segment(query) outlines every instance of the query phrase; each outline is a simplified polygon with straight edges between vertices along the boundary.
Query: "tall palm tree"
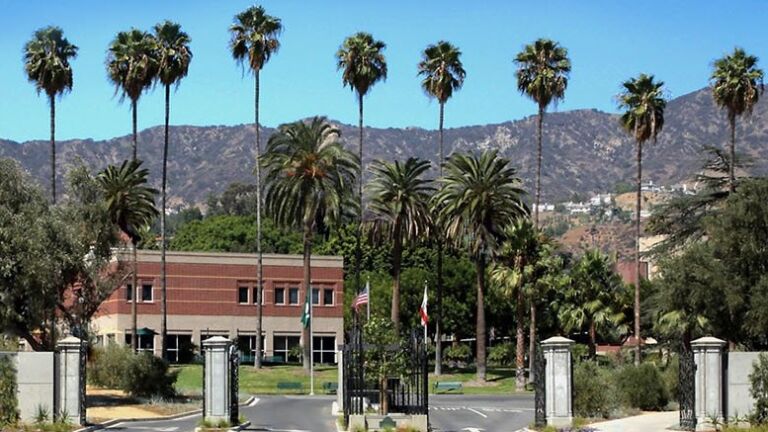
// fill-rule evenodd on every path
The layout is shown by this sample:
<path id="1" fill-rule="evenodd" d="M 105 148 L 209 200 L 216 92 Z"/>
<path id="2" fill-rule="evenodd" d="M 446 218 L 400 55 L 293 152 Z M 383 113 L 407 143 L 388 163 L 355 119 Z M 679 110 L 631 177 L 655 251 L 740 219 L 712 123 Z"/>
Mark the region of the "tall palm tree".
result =
<path id="1" fill-rule="evenodd" d="M 154 36 L 156 43 L 158 66 L 157 78 L 164 87 L 165 91 L 165 113 L 161 192 L 160 228 L 161 234 L 161 352 L 162 358 L 167 358 L 167 312 L 166 239 L 167 162 L 168 158 L 170 107 L 170 89 L 172 85 L 178 86 L 182 78 L 187 75 L 192 56 L 189 44 L 191 40 L 187 33 L 181 31 L 181 25 L 167 20 L 154 26 Z"/>
<path id="2" fill-rule="evenodd" d="M 440 209 L 438 226 L 445 230 L 444 235 L 456 244 L 466 246 L 476 266 L 477 299 L 476 348 L 477 378 L 484 381 L 486 377 L 486 329 L 484 299 L 486 266 L 494 253 L 505 226 L 515 219 L 528 213 L 521 199 L 525 192 L 520 187 L 521 182 L 509 160 L 498 156 L 498 152 L 485 150 L 480 156 L 468 154 L 453 154 L 446 163 L 446 175 L 443 181 L 444 185 L 433 198 L 437 203 L 436 207 Z"/>
<path id="3" fill-rule="evenodd" d="M 636 140 L 637 179 L 636 179 L 635 234 L 636 238 L 635 251 L 635 273 L 636 277 L 634 303 L 634 334 L 636 341 L 635 364 L 639 366 L 641 353 L 640 316 L 640 282 L 641 270 L 640 266 L 641 206 L 642 160 L 642 151 L 644 143 L 651 139 L 655 142 L 664 125 L 664 111 L 667 103 L 663 95 L 663 82 L 654 80 L 654 75 L 639 74 L 638 77 L 629 79 L 622 84 L 624 90 L 619 96 L 619 107 L 625 110 L 620 119 L 620 125 Z"/>
<path id="4" fill-rule="evenodd" d="M 710 78 L 714 100 L 716 104 L 727 111 L 730 128 L 730 160 L 735 162 L 735 152 L 736 118 L 744 114 L 750 115 L 754 106 L 758 101 L 760 95 L 764 90 L 763 78 L 765 73 L 757 67 L 758 57 L 747 54 L 742 48 L 735 48 L 732 54 L 728 54 L 714 62 L 714 69 Z M 730 180 L 729 185 L 731 193 L 735 190 L 735 178 L 734 163 L 731 163 L 729 176 Z"/>
<path id="5" fill-rule="evenodd" d="M 120 92 L 122 102 L 126 97 L 131 101 L 132 119 L 132 159 L 137 160 L 137 105 L 142 92 L 151 86 L 158 71 L 158 64 L 156 42 L 152 34 L 136 29 L 132 29 L 128 31 L 119 32 L 110 44 L 106 61 L 108 78 L 115 86 L 116 92 Z"/>
<path id="6" fill-rule="evenodd" d="M 393 285 L 391 305 L 391 318 L 395 329 L 399 334 L 400 320 L 400 275 L 403 243 L 421 238 L 427 231 L 431 221 L 428 203 L 433 190 L 431 181 L 423 178 L 430 165 L 428 161 L 410 157 L 403 164 L 399 161 L 392 162 L 380 161 L 375 162 L 371 170 L 374 177 L 367 187 L 370 198 L 370 210 L 374 218 L 373 223 L 375 233 L 379 233 L 393 243 L 392 255 L 393 271 Z"/>
<path id="7" fill-rule="evenodd" d="M 625 286 L 620 277 L 615 271 L 615 264 L 609 257 L 596 249 L 587 251 L 575 265 L 571 272 L 572 282 L 565 291 L 563 306 L 558 312 L 558 317 L 566 332 L 587 330 L 589 335 L 589 352 L 590 358 L 595 358 L 596 352 L 597 331 L 604 333 L 622 329 L 621 322 L 624 318 L 625 294 Z"/>
<path id="8" fill-rule="evenodd" d="M 138 296 L 137 263 L 137 244 L 142 240 L 141 233 L 142 227 L 149 225 L 158 212 L 155 206 L 155 196 L 159 191 L 147 186 L 149 170 L 141 167 L 142 161 L 126 160 L 118 167 L 111 164 L 98 174 L 97 178 L 103 190 L 111 220 L 124 233 L 129 237 L 132 247 L 133 264 L 132 273 L 132 299 L 131 304 L 132 326 L 132 347 L 135 353 L 138 348 L 137 325 L 137 300 Z"/>
<path id="9" fill-rule="evenodd" d="M 459 49 L 446 41 L 441 41 L 427 47 L 422 54 L 422 60 L 418 65 L 418 75 L 423 76 L 422 83 L 422 88 L 428 96 L 436 99 L 439 104 L 439 152 L 438 157 L 439 177 L 443 177 L 444 145 L 444 106 L 453 93 L 462 87 L 466 74 L 460 59 L 461 53 Z M 442 268 L 443 262 L 443 239 L 439 237 L 436 241 L 437 247 L 437 272 L 435 332 L 436 347 L 435 374 L 441 376 L 442 368 L 441 325 L 443 274 Z M 438 235 L 441 230 L 437 230 Z"/>
<path id="10" fill-rule="evenodd" d="M 264 8 L 260 6 L 253 6 L 234 16 L 234 22 L 230 27 L 231 38 L 230 43 L 230 48 L 233 58 L 243 67 L 254 74 L 255 82 L 255 91 L 254 96 L 256 137 L 255 154 L 256 199 L 257 247 L 257 288 L 256 292 L 257 312 L 257 331 L 255 349 L 256 353 L 254 364 L 256 368 L 261 368 L 262 364 L 261 342 L 262 322 L 262 289 L 263 284 L 262 251 L 261 243 L 262 237 L 261 223 L 262 203 L 260 133 L 259 110 L 260 86 L 260 73 L 264 66 L 279 49 L 280 45 L 278 37 L 282 30 L 282 24 L 280 19 L 267 14 Z"/>
<path id="11" fill-rule="evenodd" d="M 359 116 L 359 135 L 358 158 L 360 162 L 358 176 L 358 205 L 360 210 L 358 222 L 358 229 L 356 245 L 355 275 L 357 292 L 361 289 L 360 268 L 362 256 L 361 247 L 363 212 L 363 136 L 364 132 L 363 125 L 363 100 L 373 85 L 382 80 L 386 80 L 387 72 L 387 64 L 383 52 L 386 47 L 385 43 L 374 39 L 370 33 L 358 32 L 344 40 L 336 54 L 337 62 L 337 68 L 342 71 L 342 79 L 344 86 L 349 86 L 351 90 L 357 93 Z"/>
<path id="12" fill-rule="evenodd" d="M 544 113 L 549 105 L 563 99 L 568 83 L 568 76 L 571 70 L 571 63 L 568 57 L 567 49 L 561 46 L 557 42 L 547 39 L 539 39 L 526 46 L 517 55 L 514 60 L 518 67 L 516 73 L 518 90 L 533 100 L 538 105 L 537 130 L 537 160 L 536 183 L 534 217 L 534 224 L 538 229 L 539 223 L 539 213 L 541 189 L 542 135 Z"/>
<path id="13" fill-rule="evenodd" d="M 355 155 L 344 148 L 339 139 L 340 131 L 330 125 L 324 117 L 315 117 L 307 123 L 301 121 L 280 126 L 275 134 L 270 137 L 264 157 L 266 210 L 276 223 L 286 228 L 301 229 L 303 234 L 304 286 L 308 293 L 311 288 L 311 256 L 313 235 L 318 228 L 325 228 L 338 225 L 349 210 L 354 210 L 355 202 L 349 191 L 354 184 L 359 163 Z M 303 333 L 304 369 L 309 369 L 312 356 L 310 339 L 312 321 Z"/>
<path id="14" fill-rule="evenodd" d="M 50 111 L 51 179 L 52 203 L 56 203 L 56 156 L 55 133 L 55 105 L 56 97 L 71 90 L 73 85 L 73 75 L 70 60 L 77 56 L 78 47 L 70 43 L 64 36 L 62 28 L 51 26 L 36 30 L 31 40 L 24 45 L 24 67 L 29 81 L 35 84 L 38 94 L 42 91 L 48 96 Z"/>

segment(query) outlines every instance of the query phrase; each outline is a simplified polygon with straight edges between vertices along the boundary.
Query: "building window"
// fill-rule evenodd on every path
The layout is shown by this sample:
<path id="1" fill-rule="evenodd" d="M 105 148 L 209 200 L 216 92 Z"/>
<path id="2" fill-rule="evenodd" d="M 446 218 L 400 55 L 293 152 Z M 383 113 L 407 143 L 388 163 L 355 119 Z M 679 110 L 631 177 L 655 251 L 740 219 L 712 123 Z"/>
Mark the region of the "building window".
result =
<path id="1" fill-rule="evenodd" d="M 138 340 L 138 352 L 144 352 L 144 351 L 152 353 L 154 352 L 154 334 L 141 335 L 140 333 Z M 125 336 L 125 341 L 128 346 L 132 346 L 132 334 L 128 333 Z"/>
<path id="2" fill-rule="evenodd" d="M 333 289 L 324 289 L 323 292 L 323 304 L 327 306 L 333 306 L 334 302 L 334 296 Z"/>
<path id="3" fill-rule="evenodd" d="M 193 352 L 192 335 L 167 335 L 167 360 L 172 363 L 190 363 L 193 358 Z"/>
<path id="4" fill-rule="evenodd" d="M 313 359 L 315 363 L 330 364 L 335 363 L 335 355 L 336 349 L 334 336 L 315 336 L 313 339 Z"/>
<path id="5" fill-rule="evenodd" d="M 129 303 L 130 302 L 133 300 L 133 288 L 131 284 L 127 284 L 126 287 L 126 299 Z"/>
<path id="6" fill-rule="evenodd" d="M 285 304 L 285 289 L 283 288 L 275 288 L 274 295 L 274 303 L 279 305 L 284 304 Z"/>
<path id="7" fill-rule="evenodd" d="M 300 346 L 300 336 L 285 336 L 275 335 L 273 338 L 273 356 L 281 358 L 283 362 L 299 362 L 299 357 L 291 355 L 291 352 L 294 347 Z"/>
<path id="8" fill-rule="evenodd" d="M 257 289 L 255 286 L 252 291 L 252 298 L 253 304 L 258 304 Z M 261 291 L 261 297 L 260 295 L 262 305 L 265 304 L 264 294 L 264 290 L 262 286 Z"/>
<path id="9" fill-rule="evenodd" d="M 249 291 L 248 287 L 239 287 L 238 290 L 238 302 L 241 304 L 247 304 L 249 301 L 248 297 Z"/>
<path id="10" fill-rule="evenodd" d="M 241 363 L 250 364 L 254 363 L 256 352 L 256 336 L 254 335 L 246 336 L 248 335 L 239 335 L 237 338 L 237 345 L 241 355 Z M 261 341 L 261 345 L 262 359 L 265 355 L 265 338 L 262 334 Z"/>
<path id="11" fill-rule="evenodd" d="M 150 284 L 143 284 L 142 287 L 141 294 L 141 298 L 142 302 L 152 302 L 153 300 L 153 286 Z"/>
<path id="12" fill-rule="evenodd" d="M 297 287 L 293 287 L 289 288 L 289 304 L 294 305 L 300 304 L 299 303 L 299 288 Z"/>
<path id="13" fill-rule="evenodd" d="M 318 288 L 312 288 L 312 304 L 315 305 L 319 305 L 320 303 L 319 295 L 320 291 Z"/>

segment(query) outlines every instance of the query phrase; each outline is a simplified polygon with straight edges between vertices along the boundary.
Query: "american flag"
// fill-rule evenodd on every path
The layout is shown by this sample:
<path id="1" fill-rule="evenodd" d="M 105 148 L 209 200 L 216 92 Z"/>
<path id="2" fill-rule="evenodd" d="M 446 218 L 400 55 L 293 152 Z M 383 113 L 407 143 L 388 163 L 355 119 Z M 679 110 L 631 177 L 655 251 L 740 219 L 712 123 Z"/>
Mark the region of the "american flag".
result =
<path id="1" fill-rule="evenodd" d="M 369 300 L 370 283 L 367 281 L 366 286 L 364 291 L 360 292 L 353 302 L 352 307 L 357 311 L 360 306 L 368 304 Z"/>

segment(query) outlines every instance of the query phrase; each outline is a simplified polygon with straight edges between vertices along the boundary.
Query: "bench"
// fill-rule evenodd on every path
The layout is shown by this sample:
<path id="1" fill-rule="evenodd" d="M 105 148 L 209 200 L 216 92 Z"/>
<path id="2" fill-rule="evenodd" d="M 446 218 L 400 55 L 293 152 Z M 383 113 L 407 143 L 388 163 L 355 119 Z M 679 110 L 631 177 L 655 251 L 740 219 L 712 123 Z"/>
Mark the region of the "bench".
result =
<path id="1" fill-rule="evenodd" d="M 438 393 L 441 391 L 455 391 L 460 392 L 463 388 L 461 382 L 450 382 L 446 381 L 444 382 L 437 382 L 434 384 L 435 392 Z"/>
<path id="2" fill-rule="evenodd" d="M 303 392 L 303 384 L 298 381 L 281 381 L 277 383 L 277 389 L 285 391 L 296 391 Z"/>
<path id="3" fill-rule="evenodd" d="M 263 363 L 277 364 L 280 364 L 285 363 L 283 357 L 281 356 L 266 356 L 262 358 Z"/>
<path id="4" fill-rule="evenodd" d="M 324 382 L 322 385 L 323 390 L 328 394 L 336 395 L 338 388 L 338 383 L 336 382 Z"/>

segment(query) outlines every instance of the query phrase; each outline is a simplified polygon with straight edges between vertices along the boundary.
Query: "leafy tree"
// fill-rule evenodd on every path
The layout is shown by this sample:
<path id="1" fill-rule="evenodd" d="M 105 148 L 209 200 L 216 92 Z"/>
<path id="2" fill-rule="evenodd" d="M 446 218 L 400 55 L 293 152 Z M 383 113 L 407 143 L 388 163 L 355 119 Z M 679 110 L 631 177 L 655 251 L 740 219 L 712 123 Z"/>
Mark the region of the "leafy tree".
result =
<path id="1" fill-rule="evenodd" d="M 747 54 L 742 48 L 735 48 L 732 54 L 728 54 L 714 62 L 714 69 L 710 78 L 714 101 L 719 106 L 727 111 L 730 128 L 730 160 L 735 160 L 736 118 L 745 114 L 750 115 L 764 89 L 763 80 L 764 72 L 757 67 L 758 58 Z M 730 180 L 729 187 L 732 193 L 735 189 L 735 174 L 734 165 L 731 163 L 729 175 Z"/>
<path id="2" fill-rule="evenodd" d="M 264 8 L 260 6 L 253 6 L 234 16 L 234 22 L 230 27 L 231 38 L 230 43 L 230 49 L 233 57 L 241 66 L 254 74 L 255 80 L 255 91 L 254 95 L 256 140 L 255 151 L 256 203 L 256 216 L 257 234 L 256 238 L 258 259 L 258 282 L 259 286 L 263 285 L 262 250 L 261 245 L 262 235 L 261 218 L 262 214 L 261 210 L 262 202 L 261 197 L 262 187 L 259 110 L 260 84 L 260 72 L 269 60 L 279 49 L 280 45 L 278 37 L 282 30 L 282 24 L 280 19 L 267 14 Z M 257 298 L 257 334 L 261 334 L 262 322 L 262 299 Z M 256 337 L 256 346 L 255 367 L 261 368 L 261 339 Z M 257 297 L 262 293 L 258 290 Z"/>
<path id="3" fill-rule="evenodd" d="M 165 115 L 161 191 L 160 227 L 161 243 L 161 358 L 167 358 L 167 304 L 166 251 L 167 247 L 166 236 L 166 204 L 167 168 L 169 137 L 170 105 L 170 89 L 172 85 L 178 86 L 182 78 L 187 75 L 192 56 L 189 44 L 191 40 L 187 33 L 183 32 L 179 24 L 167 20 L 154 26 L 154 36 L 156 43 L 156 56 L 158 63 L 158 72 L 156 78 L 165 88 Z"/>
<path id="4" fill-rule="evenodd" d="M 255 215 L 257 206 L 256 193 L 257 189 L 255 185 L 237 182 L 234 182 L 229 184 L 225 190 L 219 195 L 210 195 L 208 198 L 206 216 L 226 215 L 231 215 L 242 216 Z"/>
<path id="5" fill-rule="evenodd" d="M 405 163 L 378 161 L 372 166 L 373 179 L 368 186 L 368 193 L 371 197 L 369 208 L 373 216 L 372 227 L 375 238 L 385 238 L 393 243 L 392 252 L 392 261 L 393 279 L 391 317 L 395 331 L 400 332 L 400 278 L 403 243 L 416 241 L 427 232 L 431 220 L 428 204 L 432 188 L 429 180 L 424 179 L 423 175 L 429 169 L 429 162 L 410 157 Z"/>
<path id="6" fill-rule="evenodd" d="M 219 215 L 189 222 L 181 227 L 171 241 L 169 246 L 170 250 L 187 251 L 201 251 L 247 253 L 256 253 L 256 229 L 255 216 L 241 216 Z M 265 218 L 262 225 L 262 250 L 267 253 L 292 254 L 302 254 L 302 243 L 301 234 L 293 230 L 287 230 L 277 227 L 271 219 Z"/>
<path id="7" fill-rule="evenodd" d="M 459 49 L 447 41 L 440 41 L 435 44 L 428 46 L 422 54 L 422 60 L 418 65 L 418 74 L 423 77 L 421 85 L 423 89 L 428 96 L 437 100 L 439 104 L 439 150 L 438 157 L 439 177 L 443 178 L 444 148 L 444 110 L 445 104 L 452 95 L 462 87 L 466 74 L 460 59 L 461 53 Z M 443 238 L 437 238 L 435 243 L 437 247 L 437 261 L 436 266 L 437 280 L 436 287 L 437 295 L 435 319 L 435 340 L 440 341 L 442 337 L 441 328 L 442 312 L 443 272 Z M 435 375 L 441 375 L 442 363 L 442 348 L 439 342 L 436 347 Z M 436 234 L 439 234 L 441 230 L 436 230 Z"/>
<path id="8" fill-rule="evenodd" d="M 537 143 L 537 167 L 534 218 L 534 224 L 538 229 L 539 223 L 539 213 L 541 186 L 542 139 L 543 119 L 546 110 L 549 105 L 563 99 L 568 83 L 568 77 L 571 67 L 567 49 L 559 45 L 559 43 L 548 39 L 539 39 L 528 45 L 514 58 L 518 68 L 516 72 L 518 90 L 538 104 Z"/>
<path id="9" fill-rule="evenodd" d="M 24 45 L 24 67 L 29 81 L 35 84 L 38 93 L 44 91 L 49 100 L 50 112 L 51 177 L 51 185 L 52 201 L 56 203 L 56 156 L 55 133 L 55 120 L 56 114 L 55 105 L 56 97 L 71 90 L 73 85 L 73 75 L 70 60 L 77 56 L 78 47 L 68 41 L 64 36 L 61 27 L 49 26 L 36 30 L 31 40 Z"/>
<path id="10" fill-rule="evenodd" d="M 322 117 L 315 117 L 309 123 L 297 122 L 280 126 L 278 130 L 269 140 L 264 158 L 266 170 L 266 195 L 267 211 L 277 224 L 286 228 L 295 228 L 303 230 L 304 287 L 308 292 L 311 288 L 311 258 L 313 235 L 319 227 L 330 227 L 338 225 L 345 216 L 344 212 L 355 207 L 348 192 L 350 185 L 354 184 L 359 162 L 351 152 L 347 151 L 339 141 L 339 130 L 333 127 Z M 304 367 L 310 369 L 311 354 L 309 340 L 311 329 L 307 326 L 304 330 Z"/>
<path id="11" fill-rule="evenodd" d="M 624 89 L 619 98 L 619 107 L 625 110 L 620 119 L 621 127 L 635 138 L 637 149 L 636 157 L 637 163 L 636 196 L 635 215 L 636 219 L 635 232 L 636 239 L 635 254 L 636 279 L 638 282 L 635 286 L 634 335 L 636 339 L 635 364 L 639 366 L 641 353 L 640 316 L 640 287 L 641 271 L 640 267 L 641 207 L 642 157 L 643 144 L 651 139 L 655 142 L 664 125 L 664 110 L 666 106 L 666 101 L 663 96 L 663 82 L 656 82 L 653 75 L 640 74 L 638 77 L 629 79 L 622 84 Z"/>
<path id="12" fill-rule="evenodd" d="M 358 148 L 359 170 L 357 176 L 358 182 L 358 206 L 360 210 L 359 216 L 356 249 L 356 266 L 360 264 L 362 251 L 360 242 L 362 235 L 363 211 L 363 137 L 364 133 L 363 122 L 363 100 L 370 90 L 378 81 L 385 80 L 387 75 L 387 65 L 383 52 L 386 47 L 385 43 L 374 39 L 370 33 L 358 32 L 344 40 L 336 55 L 338 69 L 342 71 L 342 81 L 345 86 L 349 86 L 351 90 L 357 93 L 359 116 L 359 144 Z M 356 290 L 361 290 L 360 267 L 355 267 L 356 280 L 355 285 Z"/>
<path id="13" fill-rule="evenodd" d="M 141 162 L 136 160 L 130 161 L 125 160 L 120 167 L 111 164 L 98 174 L 98 180 L 102 187 L 111 221 L 130 239 L 133 259 L 132 278 L 132 299 L 131 303 L 132 325 L 132 343 L 134 352 L 138 349 L 136 301 L 138 297 L 137 262 L 137 244 L 142 240 L 141 233 L 142 227 L 149 225 L 158 212 L 155 206 L 155 196 L 159 191 L 147 186 L 148 170 L 141 167 Z"/>
<path id="14" fill-rule="evenodd" d="M 392 349 L 392 345 L 398 345 L 401 341 L 392 321 L 376 317 L 372 317 L 363 328 L 364 339 L 371 347 L 365 351 L 365 362 L 366 376 L 374 376 L 379 385 L 379 393 L 381 402 L 379 410 L 380 414 L 385 415 L 389 412 L 387 390 L 387 381 L 390 376 L 403 374 L 405 370 L 405 357 L 403 351 L 399 349 Z"/>
<path id="15" fill-rule="evenodd" d="M 119 32 L 110 44 L 106 61 L 108 78 L 115 86 L 116 92 L 120 92 L 121 101 L 126 97 L 131 100 L 132 120 L 133 154 L 132 159 L 137 161 L 137 104 L 142 92 L 151 86 L 157 75 L 159 66 L 155 38 L 149 33 L 135 29 Z"/>
<path id="16" fill-rule="evenodd" d="M 436 208 L 440 209 L 438 226 L 445 229 L 445 236 L 456 244 L 465 246 L 476 266 L 477 312 L 476 335 L 477 341 L 476 348 L 477 378 L 484 381 L 486 377 L 486 327 L 484 302 L 486 267 L 496 248 L 503 229 L 510 221 L 528 213 L 521 199 L 524 192 L 519 186 L 520 182 L 509 160 L 498 156 L 497 151 L 484 151 L 481 155 L 455 154 L 449 158 L 446 164 L 447 175 L 444 179 L 444 185 L 434 197 Z"/>

